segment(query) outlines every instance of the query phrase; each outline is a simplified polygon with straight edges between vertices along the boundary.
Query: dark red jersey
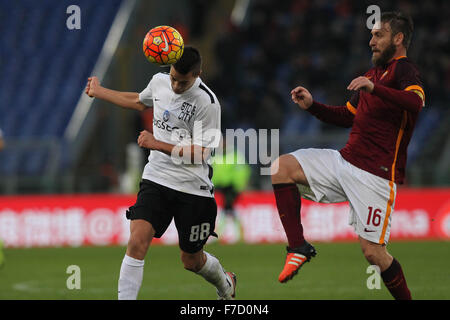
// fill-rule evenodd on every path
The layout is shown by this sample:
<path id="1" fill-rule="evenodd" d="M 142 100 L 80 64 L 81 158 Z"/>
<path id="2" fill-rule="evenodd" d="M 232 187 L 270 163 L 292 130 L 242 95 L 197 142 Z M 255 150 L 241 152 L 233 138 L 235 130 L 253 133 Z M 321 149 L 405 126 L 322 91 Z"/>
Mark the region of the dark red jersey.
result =
<path id="1" fill-rule="evenodd" d="M 425 97 L 419 73 L 415 65 L 405 57 L 394 58 L 386 67 L 374 67 L 365 74 L 375 85 L 372 94 L 359 89 L 344 106 L 328 106 L 314 101 L 313 105 L 307 110 L 321 120 L 329 123 L 352 128 L 346 146 L 339 151 L 343 158 L 360 169 L 367 171 L 375 175 L 397 183 L 403 183 L 407 157 L 407 150 L 419 112 L 424 105 Z"/>

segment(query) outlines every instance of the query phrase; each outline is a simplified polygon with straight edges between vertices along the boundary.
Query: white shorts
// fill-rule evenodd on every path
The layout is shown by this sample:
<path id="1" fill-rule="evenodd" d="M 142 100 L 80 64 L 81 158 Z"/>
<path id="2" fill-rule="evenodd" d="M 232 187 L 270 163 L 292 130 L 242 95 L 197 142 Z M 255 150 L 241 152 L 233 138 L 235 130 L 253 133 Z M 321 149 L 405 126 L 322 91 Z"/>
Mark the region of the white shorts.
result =
<path id="1" fill-rule="evenodd" d="M 302 167 L 310 187 L 299 185 L 300 192 L 304 198 L 323 203 L 335 203 L 349 201 L 350 209 L 349 224 L 353 226 L 356 233 L 361 237 L 374 243 L 387 244 L 389 238 L 392 212 L 393 212 L 396 194 L 396 183 L 377 176 L 356 167 L 345 160 L 338 151 L 329 149 L 301 149 L 291 153 L 298 161 Z"/>

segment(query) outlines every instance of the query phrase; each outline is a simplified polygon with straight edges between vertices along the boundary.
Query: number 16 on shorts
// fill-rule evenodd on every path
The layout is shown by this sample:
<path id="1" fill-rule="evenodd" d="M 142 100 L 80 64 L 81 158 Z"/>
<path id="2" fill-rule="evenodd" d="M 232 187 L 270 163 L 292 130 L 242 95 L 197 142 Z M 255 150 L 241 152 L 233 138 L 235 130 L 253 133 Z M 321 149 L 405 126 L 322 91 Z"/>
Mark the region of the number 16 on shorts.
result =
<path id="1" fill-rule="evenodd" d="M 201 223 L 203 224 L 191 226 L 191 230 L 189 240 L 191 242 L 201 241 L 207 238 L 210 234 L 210 223 Z"/>
<path id="2" fill-rule="evenodd" d="M 363 233 L 358 233 L 361 237 L 372 242 L 382 244 L 386 244 L 388 241 L 390 233 L 390 224 L 391 224 L 389 214 L 386 218 L 386 213 L 378 207 L 374 206 L 368 206 L 364 209 L 366 214 L 360 218 L 361 224 L 357 229 Z"/>
<path id="3" fill-rule="evenodd" d="M 370 226 L 372 223 L 372 225 L 377 227 L 380 225 L 381 221 L 381 215 L 379 215 L 383 212 L 379 209 L 374 208 L 372 207 L 368 207 L 369 212 L 368 214 L 367 223 L 366 221 L 367 226 Z"/>

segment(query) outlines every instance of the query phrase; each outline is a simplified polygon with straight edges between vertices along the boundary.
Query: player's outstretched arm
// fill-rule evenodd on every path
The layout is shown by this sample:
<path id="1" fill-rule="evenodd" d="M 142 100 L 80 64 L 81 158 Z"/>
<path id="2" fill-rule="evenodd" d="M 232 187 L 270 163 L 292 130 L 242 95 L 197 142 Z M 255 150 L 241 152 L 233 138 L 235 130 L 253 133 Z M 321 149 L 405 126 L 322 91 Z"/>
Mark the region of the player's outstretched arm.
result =
<path id="1" fill-rule="evenodd" d="M 307 111 L 313 115 L 320 120 L 324 122 L 347 128 L 352 126 L 354 117 L 354 115 L 348 110 L 347 106 L 328 106 L 314 101 L 312 96 L 310 92 L 305 88 L 301 86 L 298 86 L 291 91 L 291 95 L 292 101 L 298 105 L 302 109 Z"/>
<path id="2" fill-rule="evenodd" d="M 89 77 L 85 91 L 85 92 L 89 97 L 93 97 L 107 101 L 117 105 L 121 107 L 142 111 L 148 108 L 140 102 L 139 98 L 139 94 L 135 92 L 125 92 L 113 90 L 106 88 L 101 86 L 97 77 Z"/>

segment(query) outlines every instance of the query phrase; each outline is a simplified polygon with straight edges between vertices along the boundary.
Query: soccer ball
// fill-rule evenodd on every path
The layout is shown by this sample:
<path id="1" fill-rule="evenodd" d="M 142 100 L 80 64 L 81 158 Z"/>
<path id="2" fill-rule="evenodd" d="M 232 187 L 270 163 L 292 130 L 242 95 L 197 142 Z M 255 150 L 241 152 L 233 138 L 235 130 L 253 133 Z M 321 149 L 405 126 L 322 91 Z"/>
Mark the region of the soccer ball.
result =
<path id="1" fill-rule="evenodd" d="M 158 26 L 151 29 L 146 35 L 143 42 L 143 48 L 144 54 L 149 61 L 160 66 L 167 66 L 176 63 L 182 56 L 184 49 L 184 42 L 182 36 L 175 28 L 168 26 Z"/>

